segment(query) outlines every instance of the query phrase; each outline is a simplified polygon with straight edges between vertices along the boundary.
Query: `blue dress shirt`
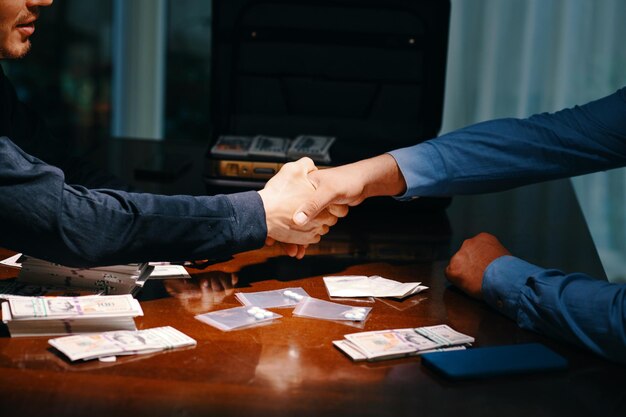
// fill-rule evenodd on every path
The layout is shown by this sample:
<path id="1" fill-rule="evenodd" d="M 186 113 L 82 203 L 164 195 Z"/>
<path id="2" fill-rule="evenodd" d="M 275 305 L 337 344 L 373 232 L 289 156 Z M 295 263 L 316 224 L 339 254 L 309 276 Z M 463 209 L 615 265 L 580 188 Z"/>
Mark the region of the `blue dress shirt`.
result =
<path id="1" fill-rule="evenodd" d="M 580 106 L 550 114 L 538 114 L 526 119 L 502 119 L 480 123 L 447 134 L 424 143 L 390 152 L 397 162 L 407 183 L 407 193 L 399 198 L 406 199 L 418 196 L 443 196 L 498 191 L 540 181 L 572 176 L 619 167 L 626 165 L 626 87 L 609 96 Z M 512 256 L 504 256 L 493 261 L 485 271 L 482 290 L 486 302 L 517 322 L 519 326 L 580 345 L 610 359 L 626 363 L 626 285 L 609 283 L 580 273 L 566 274 L 557 270 L 541 268 Z"/>

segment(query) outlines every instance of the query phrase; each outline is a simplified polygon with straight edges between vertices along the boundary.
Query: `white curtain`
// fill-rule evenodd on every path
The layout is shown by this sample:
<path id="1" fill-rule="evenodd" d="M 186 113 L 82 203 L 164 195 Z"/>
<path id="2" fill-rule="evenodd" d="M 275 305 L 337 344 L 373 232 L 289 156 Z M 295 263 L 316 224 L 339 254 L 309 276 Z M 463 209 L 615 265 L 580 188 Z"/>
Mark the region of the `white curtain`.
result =
<path id="1" fill-rule="evenodd" d="M 626 85 L 626 0 L 452 0 L 452 9 L 444 115 L 442 133 L 480 121 L 502 117 L 526 117 L 537 112 L 554 111 L 605 96 Z M 626 281 L 626 170 L 622 169 L 575 178 L 573 183 L 608 278 L 613 281 Z"/>

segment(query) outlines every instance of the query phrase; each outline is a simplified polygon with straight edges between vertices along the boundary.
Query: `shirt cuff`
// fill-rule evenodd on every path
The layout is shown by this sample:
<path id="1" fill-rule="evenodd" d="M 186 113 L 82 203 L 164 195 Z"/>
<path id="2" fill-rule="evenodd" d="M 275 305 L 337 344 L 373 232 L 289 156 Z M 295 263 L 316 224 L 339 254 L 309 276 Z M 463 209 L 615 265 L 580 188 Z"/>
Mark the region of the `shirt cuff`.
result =
<path id="1" fill-rule="evenodd" d="M 234 247 L 232 251 L 234 253 L 257 249 L 264 245 L 267 234 L 267 227 L 265 211 L 261 197 L 256 191 L 251 191 L 226 195 L 232 207 L 235 219 L 232 230 Z"/>
<path id="2" fill-rule="evenodd" d="M 520 306 L 521 291 L 530 277 L 543 269 L 518 258 L 511 256 L 502 256 L 491 262 L 484 272 L 482 287 L 482 294 L 485 301 L 490 305 L 513 320 L 517 320 L 518 313 Z"/>
<path id="3" fill-rule="evenodd" d="M 407 190 L 403 195 L 394 197 L 398 200 L 404 201 L 421 196 L 441 196 L 445 194 L 445 185 L 447 182 L 446 168 L 438 151 L 434 149 L 433 145 L 427 142 L 412 146 L 394 150 L 388 153 L 395 159 L 407 185 Z"/>

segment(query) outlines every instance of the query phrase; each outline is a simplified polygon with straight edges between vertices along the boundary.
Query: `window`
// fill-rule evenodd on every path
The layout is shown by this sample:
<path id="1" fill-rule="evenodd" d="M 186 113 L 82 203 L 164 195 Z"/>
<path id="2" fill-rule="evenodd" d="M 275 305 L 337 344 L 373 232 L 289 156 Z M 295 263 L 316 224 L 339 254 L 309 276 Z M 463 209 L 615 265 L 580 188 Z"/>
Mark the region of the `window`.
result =
<path id="1" fill-rule="evenodd" d="M 2 61 L 5 72 L 16 88 L 20 99 L 40 113 L 47 121 L 49 127 L 56 136 L 67 138 L 69 147 L 77 154 L 83 154 L 111 136 L 114 117 L 114 81 L 119 74 L 115 74 L 116 68 L 126 68 L 115 64 L 115 60 L 120 58 L 114 48 L 115 32 L 120 27 L 116 22 L 116 8 L 122 6 L 122 13 L 128 12 L 126 0 L 87 1 L 81 0 L 56 0 L 53 5 L 42 9 L 36 32 L 32 39 L 32 51 L 24 59 Z M 160 138 L 171 140 L 188 140 L 207 141 L 209 128 L 209 99 L 211 46 L 211 0 L 162 0 L 165 12 L 164 39 L 163 46 L 166 50 L 160 89 L 164 96 L 164 107 L 156 114 L 162 127 Z M 134 0 L 132 4 L 140 5 L 138 13 L 144 16 L 160 2 L 153 0 Z M 129 88 L 122 91 L 130 104 L 136 103 L 136 89 Z M 146 47 L 139 59 L 145 60 L 162 51 L 150 51 Z M 122 41 L 130 42 L 138 37 L 128 31 Z"/>

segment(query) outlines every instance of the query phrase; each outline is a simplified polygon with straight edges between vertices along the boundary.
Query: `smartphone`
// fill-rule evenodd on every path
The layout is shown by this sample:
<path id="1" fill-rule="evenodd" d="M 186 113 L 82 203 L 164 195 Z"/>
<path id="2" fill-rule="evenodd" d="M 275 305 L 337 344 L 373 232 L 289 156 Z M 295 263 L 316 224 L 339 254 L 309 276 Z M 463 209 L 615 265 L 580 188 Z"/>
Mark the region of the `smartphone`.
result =
<path id="1" fill-rule="evenodd" d="M 492 377 L 496 376 L 551 371 L 564 370 L 568 368 L 568 363 L 566 359 L 540 343 L 522 344 L 472 348 L 461 350 L 428 353 L 421 355 L 421 361 L 423 365 L 449 379 L 456 380 Z"/>

